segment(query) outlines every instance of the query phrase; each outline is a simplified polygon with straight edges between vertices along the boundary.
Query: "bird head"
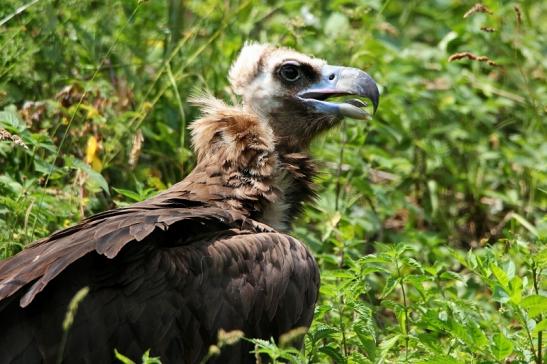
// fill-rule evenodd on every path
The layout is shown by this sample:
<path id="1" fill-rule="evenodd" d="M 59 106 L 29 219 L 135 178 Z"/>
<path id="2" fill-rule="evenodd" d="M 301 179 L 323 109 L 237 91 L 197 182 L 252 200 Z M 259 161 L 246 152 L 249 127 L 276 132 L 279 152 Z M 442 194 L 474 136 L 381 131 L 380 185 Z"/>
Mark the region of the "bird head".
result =
<path id="1" fill-rule="evenodd" d="M 270 124 L 278 141 L 290 147 L 304 148 L 314 136 L 332 127 L 345 117 L 360 119 L 367 119 L 370 115 L 363 109 L 367 104 L 355 96 L 370 99 L 375 112 L 379 102 L 379 92 L 374 80 L 364 71 L 354 68 L 330 65 L 323 60 L 305 55 L 288 48 L 281 48 L 266 44 L 249 43 L 245 45 L 230 70 L 229 78 L 233 91 L 242 97 L 245 107 Z M 348 98 L 334 101 L 328 99 L 341 96 Z"/>

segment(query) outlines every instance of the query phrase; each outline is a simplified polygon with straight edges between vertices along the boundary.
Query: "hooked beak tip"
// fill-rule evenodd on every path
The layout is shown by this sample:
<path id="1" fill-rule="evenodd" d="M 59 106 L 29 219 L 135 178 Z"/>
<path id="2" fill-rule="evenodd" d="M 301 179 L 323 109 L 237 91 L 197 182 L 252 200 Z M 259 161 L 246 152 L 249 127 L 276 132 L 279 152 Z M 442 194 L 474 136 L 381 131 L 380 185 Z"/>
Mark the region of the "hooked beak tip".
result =
<path id="1" fill-rule="evenodd" d="M 380 95 L 379 90 L 376 83 L 367 73 L 363 71 L 358 69 L 354 69 L 350 68 L 347 72 L 348 73 L 347 77 L 351 80 L 348 85 L 348 91 L 356 95 L 368 98 L 372 102 L 373 108 L 373 114 L 375 114 L 377 110 L 379 105 Z"/>
<path id="2" fill-rule="evenodd" d="M 369 114 L 361 108 L 367 103 L 359 102 L 344 102 L 341 103 L 328 101 L 328 98 L 336 96 L 348 96 L 353 95 L 363 97 L 369 99 L 372 103 L 374 115 L 379 107 L 380 94 L 376 82 L 365 72 L 356 68 L 326 65 L 322 68 L 322 75 L 321 80 L 299 94 L 299 96 L 314 102 L 315 108 L 323 112 L 336 114 L 353 118 L 362 119 L 366 119 Z"/>

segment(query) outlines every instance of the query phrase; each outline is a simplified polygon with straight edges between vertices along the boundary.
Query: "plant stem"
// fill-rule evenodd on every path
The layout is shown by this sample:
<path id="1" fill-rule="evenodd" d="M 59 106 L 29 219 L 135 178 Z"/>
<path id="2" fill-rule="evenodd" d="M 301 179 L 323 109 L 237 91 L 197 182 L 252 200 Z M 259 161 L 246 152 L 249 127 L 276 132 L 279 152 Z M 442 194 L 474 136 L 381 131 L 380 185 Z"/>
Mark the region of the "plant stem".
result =
<path id="1" fill-rule="evenodd" d="M 79 305 L 85 298 L 89 292 L 89 287 L 86 286 L 80 289 L 72 298 L 69 304 L 63 323 L 63 333 L 59 347 L 57 359 L 57 363 L 61 364 L 63 361 L 64 352 L 67 341 L 69 331 L 73 323 L 78 310 Z"/>
<path id="2" fill-rule="evenodd" d="M 534 262 L 532 266 L 532 275 L 534 290 L 537 295 L 539 295 L 538 277 L 539 277 L 541 273 L 541 269 L 538 272 L 536 263 Z M 543 356 L 542 349 L 542 341 L 543 331 L 539 331 L 538 333 L 537 344 L 537 355 L 536 360 L 537 364 L 541 364 Z M 542 322 L 542 316 L 540 313 L 538 320 L 538 322 Z"/>
<path id="3" fill-rule="evenodd" d="M 0 21 L 0 26 L 3 26 L 9 21 L 16 16 L 20 14 L 30 7 L 37 3 L 37 2 L 41 0 L 33 0 L 28 3 L 23 5 L 16 9 L 15 13 L 10 14 L 1 20 Z"/>
<path id="4" fill-rule="evenodd" d="M 175 77 L 173 75 L 171 67 L 169 63 L 167 63 L 166 66 L 167 73 L 175 94 L 179 111 L 181 122 L 181 126 L 180 147 L 184 149 L 186 142 L 185 138 L 186 128 L 186 119 L 183 107 L 182 99 L 178 90 Z"/>
<path id="5" fill-rule="evenodd" d="M 345 326 L 343 320 L 344 304 L 344 300 L 342 295 L 340 298 L 339 304 L 340 303 L 339 309 L 340 321 L 340 328 L 342 335 L 342 343 L 343 351 L 345 356 L 348 356 L 348 350 L 346 336 L 345 330 Z"/>
<path id="6" fill-rule="evenodd" d="M 524 315 L 520 307 L 517 307 L 517 314 L 519 317 L 521 321 L 522 325 L 525 329 L 530 345 L 530 349 L 533 354 L 535 358 L 536 364 L 541 364 L 541 358 L 537 356 L 534 346 L 533 338 L 532 337 L 529 329 Z"/>
<path id="7" fill-rule="evenodd" d="M 409 339 L 408 335 L 409 331 L 408 310 L 408 307 L 406 293 L 401 274 L 399 266 L 399 262 L 397 258 L 395 260 L 399 282 L 402 292 L 404 309 L 405 323 L 405 361 L 408 362 L 409 343 Z"/>
<path id="8" fill-rule="evenodd" d="M 165 47 L 165 52 L 170 52 L 174 45 L 178 44 L 181 37 L 181 33 L 183 29 L 183 25 L 184 5 L 182 0 L 168 0 L 168 21 L 169 35 L 167 47 Z"/>
<path id="9" fill-rule="evenodd" d="M 341 190 L 341 180 L 340 182 L 341 177 L 343 160 L 344 160 L 344 152 L 347 141 L 347 137 L 344 134 L 340 148 L 339 159 L 336 173 L 335 202 L 335 210 L 339 212 L 339 201 Z M 342 122 L 342 129 L 344 129 L 345 131 L 346 124 L 344 120 Z"/>

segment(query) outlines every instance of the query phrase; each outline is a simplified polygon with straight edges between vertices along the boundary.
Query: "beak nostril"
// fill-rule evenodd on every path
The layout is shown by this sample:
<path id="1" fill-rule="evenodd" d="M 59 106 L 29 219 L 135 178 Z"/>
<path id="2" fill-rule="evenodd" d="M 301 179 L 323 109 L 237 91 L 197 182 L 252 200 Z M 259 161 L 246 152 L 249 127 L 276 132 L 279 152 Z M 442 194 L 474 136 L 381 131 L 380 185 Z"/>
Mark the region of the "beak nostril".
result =
<path id="1" fill-rule="evenodd" d="M 333 73 L 329 75 L 328 79 L 332 81 L 333 80 L 335 79 L 335 74 Z"/>

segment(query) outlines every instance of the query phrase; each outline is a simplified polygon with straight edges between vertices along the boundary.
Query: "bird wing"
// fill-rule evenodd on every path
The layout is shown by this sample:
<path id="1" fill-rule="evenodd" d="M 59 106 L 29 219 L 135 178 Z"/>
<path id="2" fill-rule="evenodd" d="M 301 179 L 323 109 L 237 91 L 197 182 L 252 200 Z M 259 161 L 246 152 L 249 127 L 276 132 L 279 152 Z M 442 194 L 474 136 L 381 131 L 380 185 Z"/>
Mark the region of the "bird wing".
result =
<path id="1" fill-rule="evenodd" d="M 192 201 L 172 199 L 154 203 L 141 203 L 125 208 L 110 210 L 91 217 L 70 228 L 59 231 L 46 238 L 38 241 L 15 256 L 0 262 L 0 300 L 10 296 L 29 283 L 34 282 L 20 300 L 21 307 L 26 307 L 47 284 L 76 260 L 93 251 L 112 259 L 130 242 L 140 242 L 157 230 L 169 231 L 172 226 L 187 223 L 196 226 L 195 221 L 202 228 L 208 224 L 213 226 L 220 225 L 226 228 L 236 227 L 249 229 L 253 231 L 272 231 L 269 227 L 248 218 L 237 212 L 209 206 Z M 178 236 L 176 241 L 184 244 L 184 236 Z M 187 236 L 200 231 L 187 231 Z"/>
<path id="2" fill-rule="evenodd" d="M 88 286 L 91 293 L 79 304 L 77 314 L 63 351 L 64 363 L 113 363 L 113 348 L 135 360 L 149 348 L 166 363 L 199 363 L 210 346 L 216 343 L 219 330 L 242 330 L 246 336 L 267 339 L 280 336 L 293 328 L 310 325 L 318 293 L 319 273 L 315 260 L 306 247 L 291 236 L 273 231 L 257 231 L 262 228 L 232 218 L 233 223 L 247 226 L 227 228 L 227 217 L 208 208 L 208 218 L 197 217 L 172 223 L 166 230 L 157 229 L 140 243 L 130 242 L 112 260 L 103 255 L 90 253 L 69 265 L 53 279 L 47 280 L 48 287 L 34 299 L 28 308 L 21 309 L 17 303 L 27 286 L 7 299 L 3 309 L 0 302 L 0 319 L 3 329 L 0 339 L 0 357 L 7 363 L 54 361 L 59 355 L 59 343 L 63 334 L 61 324 L 70 300 L 81 287 Z M 254 348 L 250 342 L 242 341 L 237 345 L 224 348 L 215 363 L 255 363 L 254 356 L 247 354 Z M 27 285 L 31 288 L 42 279 L 43 275 Z M 22 354 L 34 359 L 17 360 Z"/>

